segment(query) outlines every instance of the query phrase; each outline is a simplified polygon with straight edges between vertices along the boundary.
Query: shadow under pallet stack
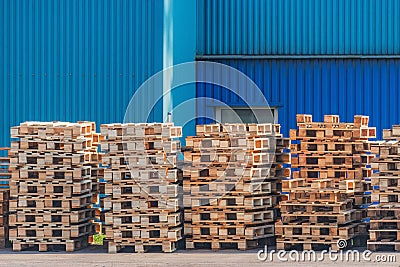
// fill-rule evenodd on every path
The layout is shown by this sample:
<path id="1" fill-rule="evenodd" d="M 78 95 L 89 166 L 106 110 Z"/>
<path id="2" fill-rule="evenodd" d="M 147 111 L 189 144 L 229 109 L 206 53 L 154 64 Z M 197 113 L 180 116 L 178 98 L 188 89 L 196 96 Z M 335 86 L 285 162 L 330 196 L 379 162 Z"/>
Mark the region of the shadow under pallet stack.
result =
<path id="1" fill-rule="evenodd" d="M 101 126 L 101 133 L 107 138 L 101 145 L 101 149 L 104 153 L 102 162 L 104 166 L 105 190 L 108 196 L 104 201 L 105 210 L 110 210 L 105 215 L 106 239 L 108 243 L 109 252 L 114 253 L 125 247 L 133 247 L 135 252 L 144 252 L 150 249 L 160 248 L 164 252 L 173 252 L 182 238 L 182 200 L 179 191 L 182 180 L 182 174 L 177 168 L 177 156 L 180 151 L 180 142 L 176 139 L 182 136 L 182 129 L 170 123 L 158 123 L 146 124 L 105 124 Z"/>
<path id="2" fill-rule="evenodd" d="M 374 157 L 370 152 L 370 145 L 366 140 L 376 137 L 376 129 L 368 126 L 368 116 L 354 116 L 354 123 L 340 123 L 337 115 L 325 115 L 324 122 L 312 122 L 312 116 L 300 114 L 297 118 L 298 130 L 290 130 L 292 160 L 292 179 L 282 182 L 283 194 L 286 194 L 285 200 L 280 203 L 281 211 L 281 221 L 276 223 L 277 243 L 277 249 L 299 248 L 304 250 L 324 248 L 328 246 L 335 250 L 341 247 L 336 243 L 341 239 L 345 240 L 349 246 L 357 242 L 362 242 L 361 237 L 365 238 L 366 232 L 365 220 L 367 207 L 370 203 L 370 179 L 372 172 L 370 163 Z"/>
<path id="3" fill-rule="evenodd" d="M 234 248 L 243 250 L 263 244 L 274 237 L 274 224 L 276 217 L 276 205 L 279 200 L 280 183 L 282 178 L 290 175 L 289 139 L 283 139 L 279 131 L 279 125 L 267 124 L 212 124 L 210 125 L 196 125 L 196 136 L 186 138 L 186 144 L 184 155 L 184 183 L 185 229 L 186 249 L 203 248 L 217 250 L 225 248 Z"/>
<path id="4" fill-rule="evenodd" d="M 8 223 L 9 189 L 9 183 L 10 175 L 8 167 L 9 167 L 9 160 L 8 156 L 6 156 L 9 149 L 7 148 L 0 148 L 0 152 L 5 152 L 0 158 L 0 248 L 5 248 L 8 244 Z"/>
<path id="5" fill-rule="evenodd" d="M 372 153 L 377 155 L 376 159 L 373 164 L 375 170 L 372 179 L 372 205 L 368 207 L 368 215 L 370 218 L 370 228 L 369 232 L 370 238 L 367 242 L 367 248 L 372 251 L 390 248 L 400 252 L 400 125 L 394 125 L 391 129 L 383 130 L 383 137 L 384 141 L 373 142 L 371 146 Z"/>
<path id="6" fill-rule="evenodd" d="M 95 133 L 95 124 L 91 122 L 70 123 L 66 122 L 27 122 L 11 128 L 11 137 L 19 139 L 11 143 L 10 158 L 10 168 L 12 175 L 10 182 L 10 214 L 9 218 L 10 232 L 10 241 L 12 241 L 14 251 L 19 251 L 28 247 L 37 246 L 39 251 L 60 250 L 71 252 L 87 246 L 90 235 L 94 234 L 94 211 L 91 207 L 93 194 L 92 189 L 96 179 L 91 176 L 91 163 L 97 156 L 99 134 Z"/>

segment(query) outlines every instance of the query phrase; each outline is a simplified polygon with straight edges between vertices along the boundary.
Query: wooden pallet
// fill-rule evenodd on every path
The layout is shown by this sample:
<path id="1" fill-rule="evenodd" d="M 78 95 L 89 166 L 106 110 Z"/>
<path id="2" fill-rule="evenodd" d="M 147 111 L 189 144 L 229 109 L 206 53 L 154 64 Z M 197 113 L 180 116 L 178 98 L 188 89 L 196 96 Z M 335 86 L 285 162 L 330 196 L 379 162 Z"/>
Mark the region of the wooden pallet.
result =
<path id="1" fill-rule="evenodd" d="M 112 242 L 132 242 L 130 243 L 153 241 L 162 243 L 162 241 L 178 241 L 182 239 L 182 226 L 172 226 L 173 222 L 171 225 L 168 224 L 160 226 L 161 225 L 140 225 L 136 224 L 124 225 L 117 225 L 110 227 L 106 227 L 106 239 L 112 240 Z"/>
<path id="2" fill-rule="evenodd" d="M 193 223 L 206 225 L 219 224 L 217 225 L 232 224 L 244 224 L 249 225 L 253 224 L 266 223 L 274 222 L 276 218 L 275 216 L 275 212 L 273 209 L 269 210 L 253 211 L 245 211 L 239 208 L 239 211 L 227 210 L 214 210 L 194 211 L 192 208 L 189 219 Z"/>
<path id="3" fill-rule="evenodd" d="M 203 179 L 207 180 L 208 177 L 212 178 L 221 177 L 238 177 L 243 178 L 249 180 L 265 178 L 270 178 L 272 179 L 277 177 L 276 171 L 273 169 L 268 169 L 260 167 L 250 167 L 246 168 L 233 166 L 221 167 L 217 167 L 209 168 L 206 167 L 202 168 L 193 167 L 195 168 L 185 168 L 183 172 L 183 176 L 187 178 L 193 178 L 193 182 L 199 182 Z"/>
<path id="4" fill-rule="evenodd" d="M 11 195 L 13 196 L 21 194 L 29 193 L 30 196 L 35 197 L 53 196 L 66 197 L 66 198 L 71 197 L 75 195 L 79 195 L 91 193 L 93 187 L 92 180 L 88 179 L 83 181 L 68 182 L 56 180 L 51 184 L 47 182 L 39 181 L 31 181 L 27 180 L 23 181 L 11 181 L 11 189 L 12 187 Z"/>
<path id="5" fill-rule="evenodd" d="M 371 184 L 377 193 L 382 192 L 400 192 L 400 176 L 373 176 L 371 179 Z"/>
<path id="6" fill-rule="evenodd" d="M 201 193 L 193 196 L 185 195 L 184 204 L 185 206 L 189 206 L 195 208 L 199 207 L 212 209 L 216 206 L 219 208 L 228 208 L 247 210 L 256 210 L 274 207 L 277 203 L 276 202 L 276 198 L 272 195 L 256 195 L 258 194 L 251 195 L 245 192 L 240 192 L 237 196 L 230 191 L 228 196 L 225 191 L 221 191 L 220 193 L 216 192 L 212 192 L 207 195 Z M 227 190 L 232 190 L 232 188 L 228 186 Z M 220 190 L 225 190 L 226 187 L 222 187 L 224 188 Z"/>
<path id="7" fill-rule="evenodd" d="M 169 227 L 175 227 L 181 225 L 181 212 L 172 213 L 168 212 L 147 213 L 140 211 L 134 211 L 131 213 L 120 214 L 110 213 L 105 213 L 105 223 L 114 227 L 121 227 L 128 226 L 134 224 L 139 224 L 144 227 L 164 227 L 166 224 Z"/>
<path id="8" fill-rule="evenodd" d="M 176 212 L 180 210 L 179 199 L 175 198 L 164 200 L 147 198 L 145 197 L 149 195 L 147 193 L 140 198 L 134 199 L 130 198 L 124 199 L 114 199 L 106 198 L 104 201 L 104 208 L 108 210 L 108 209 L 112 209 L 113 213 L 129 212 L 135 210 L 144 210 L 147 212 L 162 212 L 166 211 L 171 212 Z"/>
<path id="9" fill-rule="evenodd" d="M 287 250 L 289 251 L 294 249 L 302 251 L 309 250 L 319 251 L 320 250 L 326 250 L 330 248 L 333 252 L 342 249 L 337 243 L 340 238 L 330 238 L 326 239 L 322 237 L 314 237 L 307 239 L 295 239 L 291 238 L 285 239 L 277 239 L 276 244 L 276 248 L 279 250 Z M 353 244 L 363 244 L 355 238 L 351 238 L 353 239 L 346 240 L 347 244 L 347 248 L 351 247 L 356 245 Z"/>
<path id="10" fill-rule="evenodd" d="M 101 134 L 107 137 L 108 140 L 124 140 L 133 139 L 137 138 L 142 140 L 147 137 L 160 138 L 178 138 L 182 136 L 182 127 L 174 126 L 173 123 L 128 123 L 124 124 L 101 124 Z"/>
<path id="11" fill-rule="evenodd" d="M 383 139 L 386 140 L 400 140 L 400 134 L 399 129 L 400 129 L 399 125 L 394 125 L 393 124 L 392 129 L 384 129 L 383 132 Z"/>
<path id="12" fill-rule="evenodd" d="M 299 142 L 292 142 L 291 147 L 290 145 L 291 150 L 295 153 L 300 152 L 306 154 L 319 153 L 323 154 L 324 153 L 338 154 L 351 155 L 355 152 L 364 152 L 370 150 L 370 143 L 361 143 L 358 141 L 348 141 L 344 142 L 343 140 L 330 140 L 328 143 L 324 140 L 304 140 L 300 139 Z M 378 153 L 373 154 L 379 154 Z"/>
<path id="13" fill-rule="evenodd" d="M 26 211 L 22 210 L 17 213 L 19 214 L 9 214 L 9 221 L 17 226 L 29 224 L 48 223 L 61 223 L 64 225 L 78 224 L 86 222 L 94 219 L 95 215 L 95 210 L 91 208 L 79 210 L 73 211 L 68 211 L 58 210 L 54 211 L 48 210 L 40 211 L 36 210 L 30 211 Z"/>
<path id="14" fill-rule="evenodd" d="M 281 212 L 289 213 L 302 212 L 307 213 L 322 212 L 332 214 L 337 214 L 343 211 L 350 210 L 353 208 L 353 202 L 349 199 L 347 200 L 341 201 L 334 203 L 330 202 L 318 201 L 313 202 L 305 201 L 303 202 L 299 201 L 295 202 L 285 201 L 280 202 L 280 208 Z"/>
<path id="15" fill-rule="evenodd" d="M 178 197 L 179 191 L 179 185 L 177 184 L 162 183 L 158 183 L 154 180 L 153 183 L 136 181 L 126 181 L 125 183 L 115 184 L 117 183 L 111 184 L 105 184 L 105 194 L 111 194 L 113 198 L 120 198 L 132 196 L 140 196 L 146 193 L 148 193 L 159 198 L 165 199 L 174 198 Z"/>
<path id="16" fill-rule="evenodd" d="M 12 177 L 14 181 L 22 181 L 24 180 L 49 182 L 53 181 L 58 180 L 66 182 L 74 182 L 91 178 L 91 166 L 83 166 L 79 167 L 73 166 L 60 166 L 58 167 L 52 166 L 49 168 L 43 168 L 43 166 L 30 166 L 22 165 L 17 169 L 13 169 L 12 173 Z"/>
<path id="17" fill-rule="evenodd" d="M 98 136 L 96 133 L 95 135 L 96 127 L 94 122 L 89 122 L 83 121 L 78 123 L 62 122 L 29 122 L 21 123 L 19 126 L 11 127 L 11 138 L 37 138 L 47 140 L 63 140 L 74 139 L 82 136 L 87 137 L 93 138 L 93 135 Z"/>
<path id="18" fill-rule="evenodd" d="M 138 242 L 134 243 L 130 242 L 108 242 L 108 252 L 111 253 L 116 253 L 121 252 L 122 249 L 127 248 L 133 248 L 133 252 L 140 253 L 158 251 L 156 250 L 161 251 L 167 253 L 175 252 L 178 247 L 178 241 L 173 241 L 163 240 L 160 242 L 155 241 L 151 242 Z"/>
<path id="19" fill-rule="evenodd" d="M 232 194 L 241 193 L 249 193 L 263 195 L 267 194 L 276 193 L 278 190 L 277 184 L 272 180 L 267 182 L 263 179 L 246 181 L 246 183 L 242 177 L 236 177 L 230 178 L 222 176 L 223 177 L 216 177 L 215 181 L 216 180 L 222 180 L 226 182 L 222 185 L 215 183 L 211 184 L 207 182 L 201 181 L 196 182 L 196 181 L 191 182 L 184 187 L 183 190 L 187 195 L 198 194 L 207 195 L 207 192 L 216 192 L 220 191 L 220 188 L 224 186 L 223 190 L 231 191 Z"/>
<path id="20" fill-rule="evenodd" d="M 164 168 L 151 169 L 141 168 L 134 168 L 132 167 L 128 169 L 126 166 L 120 166 L 119 168 L 113 169 L 105 169 L 103 177 L 105 181 L 111 182 L 114 184 L 145 183 L 155 182 L 161 185 L 165 185 L 177 183 L 182 180 L 182 171 L 178 169 Z"/>
<path id="21" fill-rule="evenodd" d="M 335 237 L 343 239 L 349 239 L 355 236 L 367 234 L 367 225 L 364 223 L 353 223 L 341 226 L 337 224 L 322 224 L 306 223 L 304 222 L 302 223 L 284 224 L 281 222 L 275 223 L 275 232 L 277 236 L 288 238 L 309 238 L 317 236 L 324 236 Z"/>
<path id="22" fill-rule="evenodd" d="M 372 177 L 372 169 L 365 167 L 355 169 L 351 169 L 339 167 L 337 168 L 324 168 L 326 169 L 318 168 L 301 168 L 300 170 L 297 168 L 293 168 L 291 172 L 293 178 L 304 178 L 304 177 L 317 179 L 322 178 L 326 178 L 335 179 L 339 181 L 347 179 L 354 180 L 358 180 L 362 179 L 366 177 Z"/>
<path id="23" fill-rule="evenodd" d="M 397 223 L 393 223 L 395 224 L 386 225 L 379 229 L 371 229 L 369 230 L 370 240 L 372 241 L 391 240 L 400 240 L 400 229 L 398 229 L 399 224 Z"/>
<path id="24" fill-rule="evenodd" d="M 52 152 L 72 153 L 80 151 L 93 151 L 93 144 L 94 140 L 91 138 L 85 138 L 68 141 L 69 140 L 45 140 L 38 138 L 30 139 L 24 138 L 19 141 L 15 141 L 11 142 L 11 147 L 14 152 L 22 153 L 26 151 L 32 150 Z"/>
<path id="25" fill-rule="evenodd" d="M 140 155 L 138 152 L 132 155 L 124 154 L 113 156 L 106 155 L 102 157 L 102 164 L 108 166 L 112 169 L 119 170 L 121 165 L 125 166 L 131 166 L 135 168 L 154 166 L 167 168 L 172 168 L 176 167 L 177 159 L 176 155 L 168 155 L 164 153 L 158 153 L 153 155 L 149 154 Z M 157 169 L 156 167 L 152 169 Z"/>
<path id="26" fill-rule="evenodd" d="M 400 192 L 380 192 L 375 190 L 372 195 L 372 202 L 377 203 L 394 203 L 392 202 L 399 203 L 400 201 Z"/>
<path id="27" fill-rule="evenodd" d="M 376 241 L 368 240 L 367 243 L 367 249 L 373 251 L 382 251 L 389 248 L 390 249 L 393 251 L 400 251 L 400 241 L 398 240 L 393 240 L 390 239 L 386 240 Z"/>
<path id="28" fill-rule="evenodd" d="M 345 224 L 361 220 L 366 217 L 366 210 L 359 210 L 353 209 L 351 210 L 345 211 L 339 214 L 329 214 L 324 212 L 314 213 L 286 213 L 282 215 L 282 219 L 283 223 L 290 223 L 299 221 L 303 221 L 313 223 L 326 223 L 341 224 Z"/>
<path id="29" fill-rule="evenodd" d="M 375 220 L 384 219 L 391 219 L 395 220 L 400 219 L 400 203 L 383 203 L 381 204 L 374 204 L 369 206 L 368 209 L 368 216 L 372 218 L 371 219 Z"/>
<path id="30" fill-rule="evenodd" d="M 252 225 L 246 224 L 242 222 L 232 222 L 232 224 L 216 223 L 213 225 L 209 225 L 197 223 L 197 224 L 192 222 L 191 225 L 185 224 L 189 228 L 186 230 L 185 228 L 185 233 L 193 239 L 216 238 L 221 240 L 232 239 L 245 239 L 249 240 L 262 239 L 274 236 L 274 225 L 263 222 L 257 224 L 259 225 Z"/>
<path id="31" fill-rule="evenodd" d="M 186 249 L 209 249 L 215 251 L 217 251 L 225 249 L 229 249 L 246 250 L 254 248 L 259 247 L 264 243 L 266 243 L 261 240 L 236 239 L 226 240 L 215 240 L 191 238 L 186 238 Z"/>
<path id="32" fill-rule="evenodd" d="M 47 196 L 40 196 L 36 195 L 34 196 L 30 196 L 29 193 L 23 193 L 16 198 L 14 197 L 9 201 L 10 207 L 10 211 L 31 210 L 31 211 L 38 210 L 62 210 L 81 209 L 85 209 L 92 204 L 92 194 L 88 193 L 81 195 L 70 197 L 63 197 L 55 195 Z"/>
<path id="33" fill-rule="evenodd" d="M 9 230 L 10 240 L 15 240 L 30 241 L 35 242 L 36 240 L 44 238 L 45 239 L 57 238 L 68 239 L 81 237 L 87 235 L 92 235 L 94 232 L 94 225 L 90 222 L 83 223 L 76 225 L 71 225 L 60 223 L 27 223 L 20 225 L 19 224 L 17 229 L 13 228 Z"/>
<path id="34" fill-rule="evenodd" d="M 42 239 L 44 240 L 30 241 L 13 241 L 12 245 L 13 251 L 22 251 L 32 247 L 36 250 L 40 252 L 56 251 L 60 251 L 73 252 L 84 248 L 88 246 L 88 236 L 87 236 L 76 239 L 70 240 L 54 239 L 56 240 L 48 240 Z"/>

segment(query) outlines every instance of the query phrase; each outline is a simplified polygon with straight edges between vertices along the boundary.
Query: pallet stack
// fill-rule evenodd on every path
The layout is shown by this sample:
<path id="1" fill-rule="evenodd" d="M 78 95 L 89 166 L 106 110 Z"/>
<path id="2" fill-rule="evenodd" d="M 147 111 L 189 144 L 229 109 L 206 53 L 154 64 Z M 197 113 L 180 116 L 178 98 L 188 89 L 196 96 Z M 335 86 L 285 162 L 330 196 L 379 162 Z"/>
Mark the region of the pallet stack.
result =
<path id="1" fill-rule="evenodd" d="M 5 152 L 5 154 L 0 157 L 0 248 L 5 248 L 8 242 L 8 212 L 9 190 L 9 183 L 10 175 L 8 167 L 9 167 L 9 160 L 8 155 L 6 158 L 6 153 L 8 152 L 9 148 L 0 148 L 0 152 Z"/>
<path id="2" fill-rule="evenodd" d="M 91 164 L 96 161 L 98 148 L 96 144 L 99 140 L 99 134 L 95 133 L 95 124 L 91 122 L 70 123 L 66 122 L 27 122 L 11 128 L 11 137 L 19 139 L 11 143 L 10 158 L 10 167 L 12 174 L 10 182 L 10 213 L 9 217 L 10 235 L 14 251 L 19 251 L 30 246 L 38 246 L 38 251 L 58 250 L 73 251 L 87 246 L 89 236 L 94 233 L 94 226 L 92 222 L 94 218 L 94 211 L 91 207 L 93 195 L 92 190 L 97 178 L 91 176 Z"/>
<path id="3" fill-rule="evenodd" d="M 105 214 L 106 237 L 110 253 L 116 253 L 120 249 L 125 247 L 134 248 L 134 252 L 143 252 L 149 249 L 160 249 L 164 252 L 173 252 L 177 247 L 178 241 L 182 240 L 182 203 L 179 191 L 182 180 L 181 172 L 177 168 L 177 157 L 180 150 L 180 142 L 176 139 L 182 136 L 182 129 L 170 123 L 154 123 L 150 124 L 106 124 L 101 126 L 101 132 L 106 138 L 100 147 L 104 153 L 102 163 L 105 168 L 104 179 L 109 183 L 105 183 L 105 190 L 109 197 L 104 200 L 104 208 L 110 211 Z"/>
<path id="4" fill-rule="evenodd" d="M 364 221 L 366 217 L 366 208 L 371 201 L 368 191 L 370 187 L 370 178 L 372 174 L 371 162 L 374 157 L 370 152 L 370 145 L 366 140 L 376 137 L 376 129 L 368 126 L 369 117 L 365 116 L 354 116 L 354 123 L 340 123 L 337 115 L 326 115 L 322 123 L 312 121 L 311 115 L 297 115 L 297 122 L 298 130 L 290 130 L 292 161 L 292 179 L 284 182 L 283 191 L 286 195 L 286 200 L 281 202 L 281 221 L 276 223 L 277 231 L 277 249 L 288 249 L 295 246 L 305 249 L 317 249 L 319 245 L 328 245 L 333 249 L 338 249 L 337 240 L 344 239 L 350 245 L 358 240 L 357 237 L 366 233 Z"/>
<path id="5" fill-rule="evenodd" d="M 369 229 L 370 238 L 367 242 L 367 249 L 374 251 L 390 247 L 396 251 L 400 251 L 400 125 L 394 125 L 391 129 L 383 130 L 383 137 L 384 141 L 373 142 L 371 146 L 372 153 L 377 155 L 376 159 L 373 164 L 376 170 L 371 178 L 372 188 L 372 205 L 368 207 L 368 215 L 370 218 L 370 231 Z"/>
<path id="6" fill-rule="evenodd" d="M 277 214 L 276 205 L 279 200 L 280 182 L 282 178 L 290 175 L 289 139 L 282 139 L 279 125 L 267 124 L 213 124 L 209 125 L 196 125 L 196 136 L 186 138 L 186 145 L 184 155 L 184 187 L 185 227 L 186 249 L 205 248 L 216 250 L 231 247 L 242 250 L 259 245 L 274 236 L 274 223 Z"/>
<path id="7" fill-rule="evenodd" d="M 365 216 L 365 211 L 359 209 L 355 209 L 353 205 L 353 200 L 348 197 L 346 193 L 355 191 L 350 187 L 346 190 L 337 188 L 333 179 L 314 179 L 308 182 L 306 178 L 296 178 L 282 181 L 282 190 L 289 193 L 290 200 L 281 202 L 281 221 L 276 223 L 277 249 L 284 250 L 298 247 L 303 250 L 318 249 L 328 245 L 332 250 L 336 250 L 340 249 L 338 241 L 342 239 L 349 243 L 359 236 L 367 234 L 366 224 L 362 221 Z"/>

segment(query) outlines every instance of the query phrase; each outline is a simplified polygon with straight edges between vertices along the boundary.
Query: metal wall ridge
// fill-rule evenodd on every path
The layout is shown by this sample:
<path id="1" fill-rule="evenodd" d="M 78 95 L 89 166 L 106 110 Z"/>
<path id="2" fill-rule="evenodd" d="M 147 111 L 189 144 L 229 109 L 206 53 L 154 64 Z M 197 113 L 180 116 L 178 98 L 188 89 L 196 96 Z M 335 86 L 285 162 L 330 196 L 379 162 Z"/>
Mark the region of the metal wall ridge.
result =
<path id="1" fill-rule="evenodd" d="M 302 60 L 303 59 L 400 59 L 400 54 L 394 55 L 197 55 L 196 58 L 198 60 L 214 60 L 212 59 L 219 60 L 239 60 L 273 59 L 295 60 L 296 59 Z"/>

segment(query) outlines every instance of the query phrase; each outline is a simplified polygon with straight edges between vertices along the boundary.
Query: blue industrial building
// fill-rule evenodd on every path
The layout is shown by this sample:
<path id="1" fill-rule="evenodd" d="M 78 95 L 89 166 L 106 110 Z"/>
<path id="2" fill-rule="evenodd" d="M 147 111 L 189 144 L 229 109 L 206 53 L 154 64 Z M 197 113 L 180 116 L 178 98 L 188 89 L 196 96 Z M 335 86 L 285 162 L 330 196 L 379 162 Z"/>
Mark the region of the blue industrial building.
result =
<path id="1" fill-rule="evenodd" d="M 371 124 L 377 127 L 379 136 L 383 129 L 399 123 L 400 81 L 400 3 L 396 0 L 151 0 L 38 0 L 34 1 L 16 0 L 0 0 L 0 12 L 2 20 L 0 27 L 0 54 L 1 118 L 0 146 L 9 146 L 9 127 L 27 120 L 63 120 L 67 121 L 92 120 L 100 123 L 123 122 L 125 109 L 136 89 L 147 79 L 164 68 L 177 64 L 197 60 L 224 63 L 240 70 L 254 81 L 264 94 L 276 121 L 282 124 L 284 135 L 295 126 L 295 113 L 310 113 L 319 121 L 325 113 L 339 114 L 342 120 L 351 121 L 354 114 L 371 115 Z M 148 121 L 162 121 L 167 111 L 187 100 L 197 97 L 209 97 L 217 99 L 236 109 L 246 109 L 254 104 L 259 110 L 264 108 L 252 102 L 252 91 L 241 84 L 237 84 L 238 90 L 245 91 L 249 98 L 246 105 L 219 86 L 199 83 L 179 87 L 170 94 L 171 101 L 157 104 L 149 117 Z M 201 118 L 205 110 L 212 110 L 215 116 L 227 122 L 219 106 L 193 105 L 191 111 L 199 123 L 206 123 L 212 120 Z M 142 105 L 154 102 L 157 94 L 150 89 L 143 97 Z M 186 126 L 185 134 L 194 134 L 193 120 Z M 193 75 L 199 77 L 206 74 L 206 70 L 196 69 Z M 226 79 L 216 68 L 213 75 Z"/>
<path id="2" fill-rule="evenodd" d="M 383 129 L 399 123 L 400 81 L 399 57 L 400 47 L 400 2 L 389 0 L 323 0 L 288 0 L 278 1 L 251 0 L 247 1 L 235 0 L 206 0 L 197 2 L 197 60 L 215 61 L 233 66 L 252 78 L 264 93 L 278 121 L 282 125 L 283 133 L 287 135 L 289 130 L 296 127 L 295 120 L 295 113 L 308 113 L 313 115 L 316 120 L 322 120 L 324 114 L 338 114 L 343 121 L 352 121 L 354 114 L 365 114 L 371 117 L 370 124 L 377 127 L 378 138 Z M 229 105 L 240 106 L 229 94 L 217 94 L 222 89 L 217 86 L 200 84 L 197 88 L 197 96 L 213 96 L 224 101 Z M 205 109 L 204 105 L 197 110 L 201 112 Z"/>

